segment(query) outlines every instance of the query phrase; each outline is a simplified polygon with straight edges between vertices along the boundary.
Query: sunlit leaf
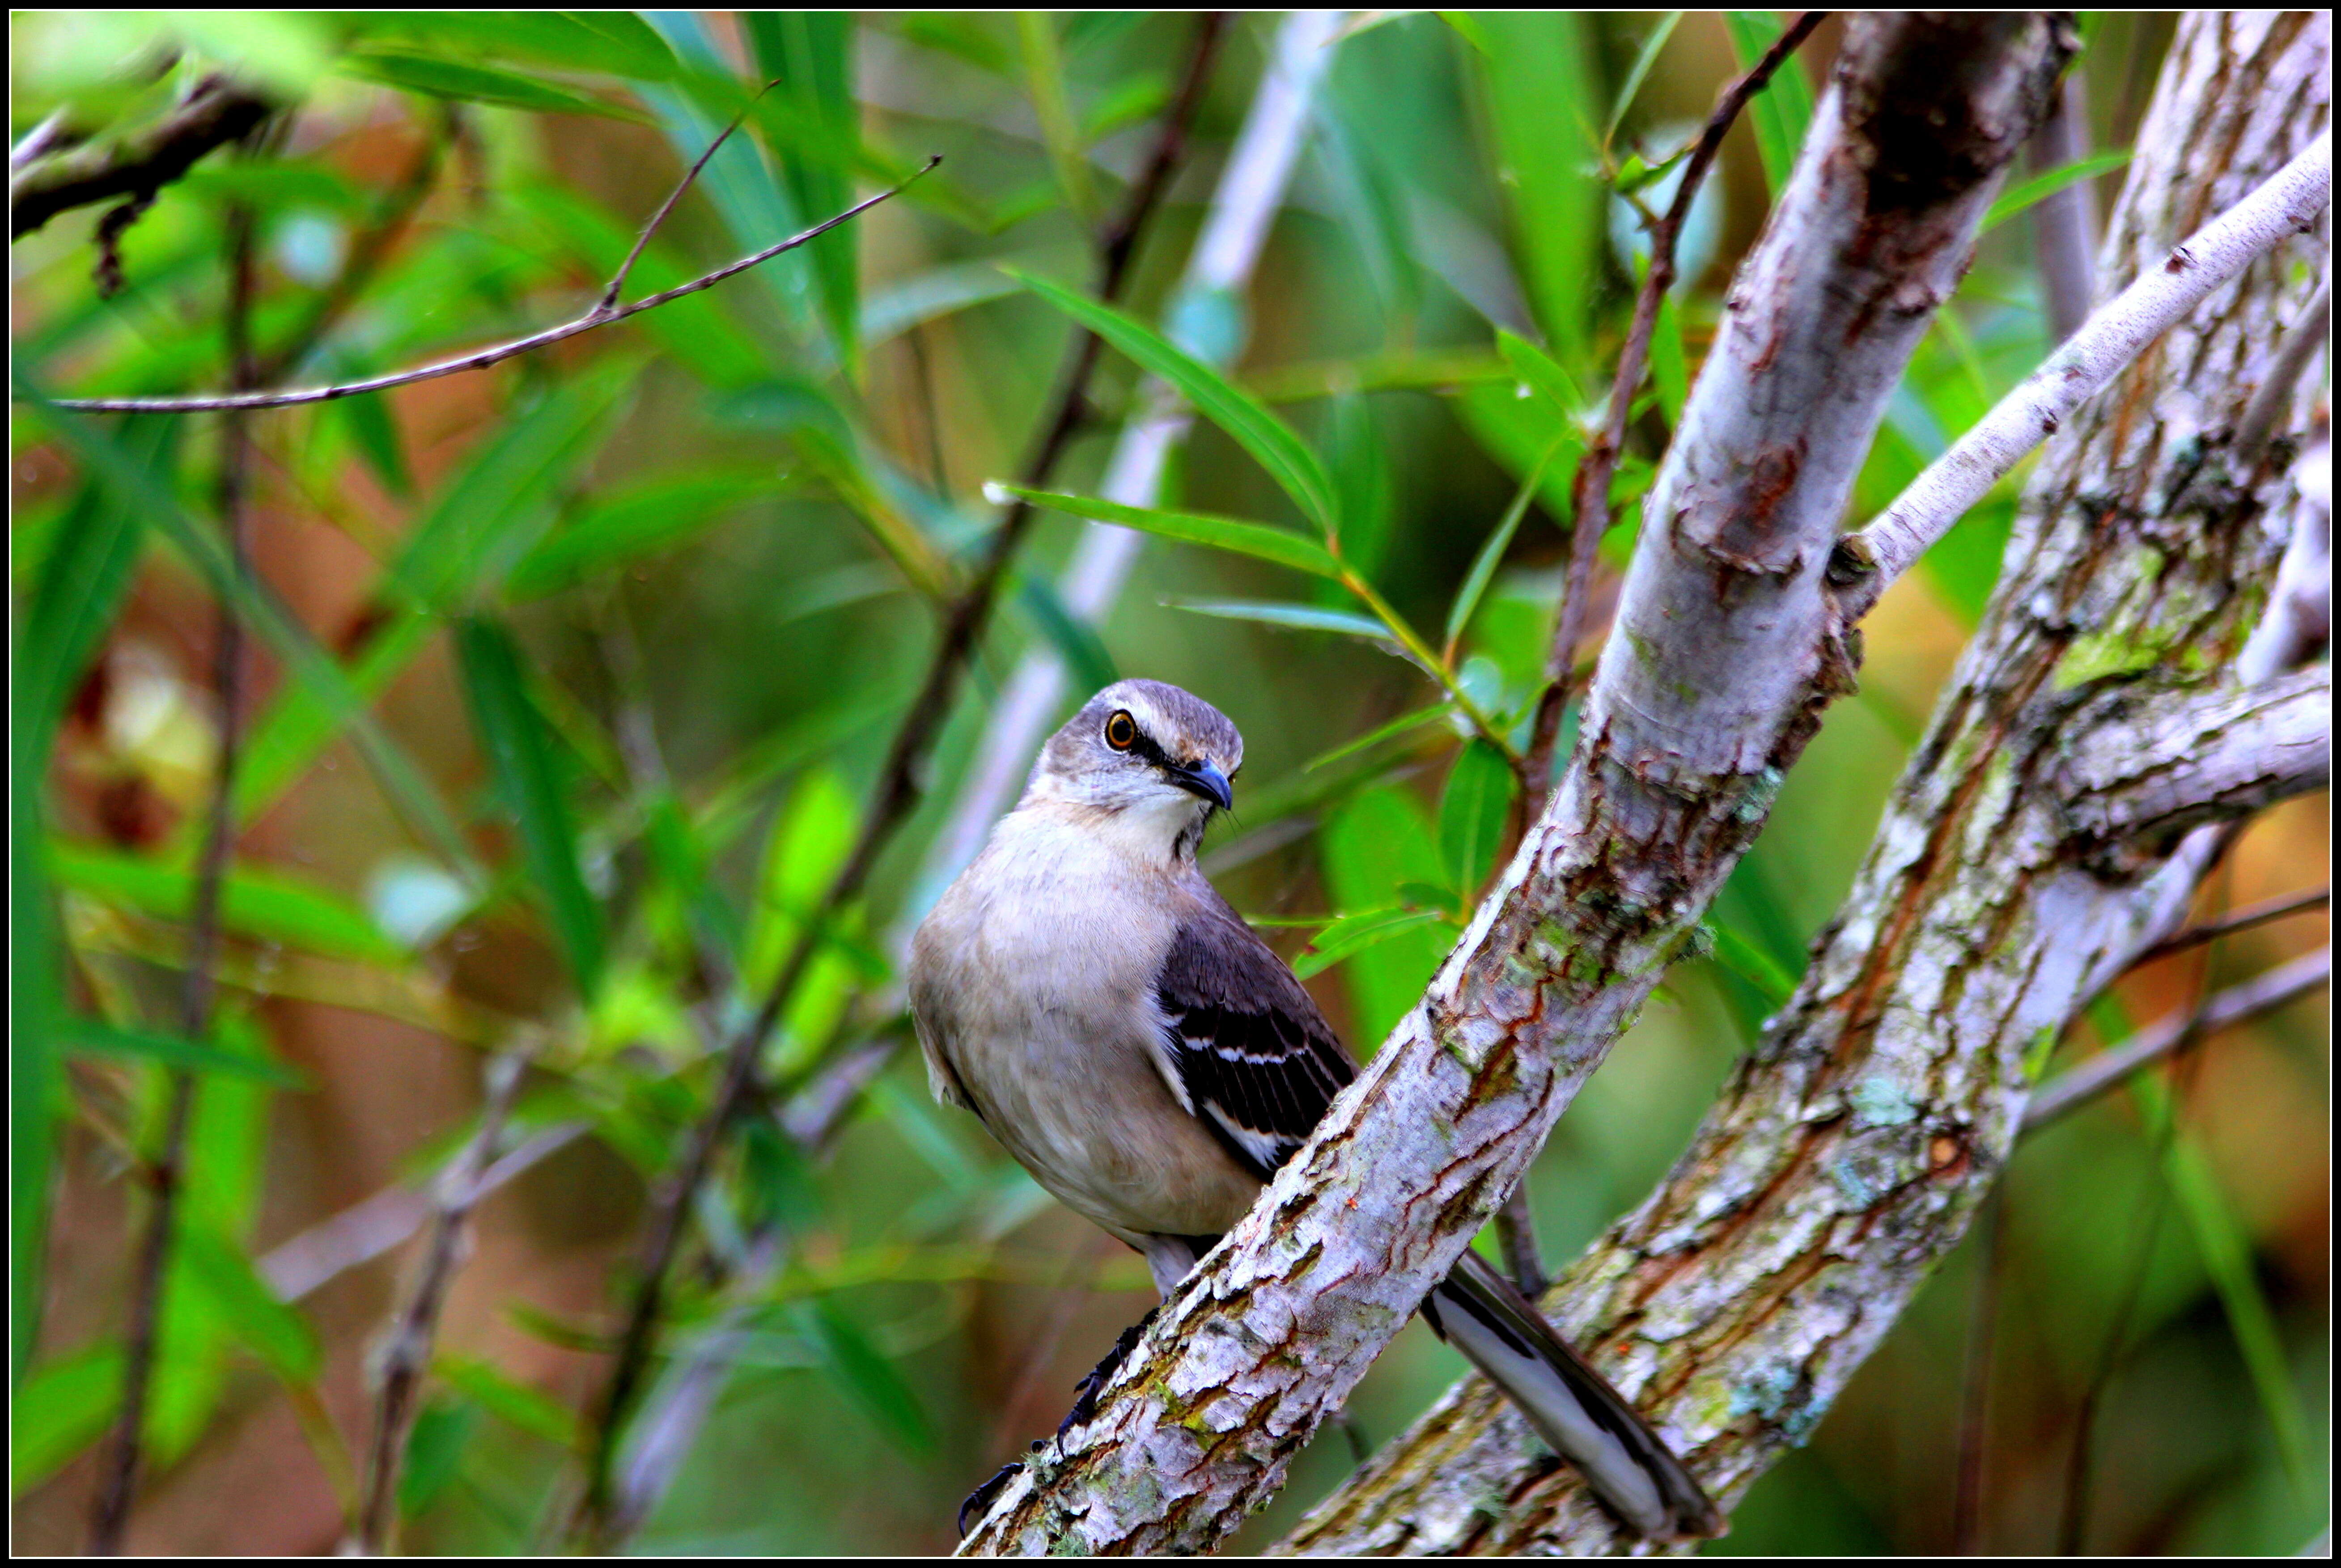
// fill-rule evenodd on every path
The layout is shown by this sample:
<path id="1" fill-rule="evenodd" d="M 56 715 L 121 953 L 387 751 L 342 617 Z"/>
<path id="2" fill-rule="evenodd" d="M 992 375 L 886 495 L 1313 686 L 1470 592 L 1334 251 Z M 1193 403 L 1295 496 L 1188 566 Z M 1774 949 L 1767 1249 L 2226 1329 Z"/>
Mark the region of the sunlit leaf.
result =
<path id="1" fill-rule="evenodd" d="M 1339 580 L 1340 563 L 1315 541 L 1290 531 L 1261 524 L 1215 516 L 1127 506 L 1103 499 L 1031 490 L 1013 486 L 998 486 L 999 490 L 1043 506 L 1094 521 L 1113 523 L 1165 537 L 1270 561 L 1324 578 Z"/>
<path id="2" fill-rule="evenodd" d="M 1450 771 L 1440 804 L 1439 839 L 1450 886 L 1467 900 L 1477 893 L 1491 869 L 1519 781 L 1501 751 L 1484 739 L 1474 739 L 1462 749 Z"/>
<path id="3" fill-rule="evenodd" d="M 1392 640 L 1390 630 L 1380 621 L 1370 617 L 1305 604 L 1280 601 L 1221 600 L 1200 600 L 1173 599 L 1163 601 L 1170 606 L 1203 615 L 1300 630 L 1323 630 L 1389 645 Z"/>
<path id="4" fill-rule="evenodd" d="M 1304 979 L 1402 934 L 1427 925 L 1445 922 L 1447 916 L 1439 908 L 1398 908 L 1370 911 L 1341 917 L 1327 926 L 1292 962 L 1294 973 Z"/>
<path id="5" fill-rule="evenodd" d="M 1747 113 L 1752 120 L 1768 183 L 1776 198 L 1784 191 L 1814 112 L 1813 89 L 1794 55 L 1778 68 L 1748 106 Z M 1741 70 L 1751 69 L 1786 29 L 1778 13 L 1764 11 L 1726 11 L 1722 15 Z"/>
<path id="6" fill-rule="evenodd" d="M 795 1315 L 803 1333 L 822 1347 L 833 1380 L 862 1407 L 892 1442 L 910 1454 L 923 1456 L 935 1451 L 935 1437 L 912 1385 L 833 1300 L 824 1297 L 802 1305 Z"/>
<path id="7" fill-rule="evenodd" d="M 1984 218 L 1981 232 L 1987 232 L 2062 190 L 2078 183 L 2125 166 L 2133 155 L 2130 149 L 2117 149 L 2077 159 L 2025 180 L 1996 199 Z"/>

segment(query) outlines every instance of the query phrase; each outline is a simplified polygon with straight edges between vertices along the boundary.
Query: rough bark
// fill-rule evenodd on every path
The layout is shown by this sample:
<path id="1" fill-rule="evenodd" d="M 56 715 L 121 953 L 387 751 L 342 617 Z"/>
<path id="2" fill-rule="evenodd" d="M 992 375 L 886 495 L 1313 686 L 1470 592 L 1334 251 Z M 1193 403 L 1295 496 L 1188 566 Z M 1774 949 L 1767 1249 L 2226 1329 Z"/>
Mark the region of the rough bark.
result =
<path id="1" fill-rule="evenodd" d="M 1802 1442 L 1959 1235 L 2007 1155 L 2027 1100 L 2026 1058 L 2168 915 L 2152 845 L 2128 844 L 2126 864 L 2070 829 L 2057 772 L 2095 702 L 2145 671 L 2226 674 L 2266 600 L 2297 499 L 2289 474 L 2227 472 L 2219 450 L 2311 289 L 2296 263 L 2323 259 L 2322 234 L 2279 249 L 2209 299 L 2054 438 L 2025 500 L 1997 592 L 1895 794 L 1851 893 L 1816 946 L 1808 973 L 1657 1193 L 1578 1259 L 1546 1302 L 1560 1325 L 1680 1444 L 1695 1472 L 1726 1507 L 1789 1447 Z M 2172 46 L 2098 272 L 2108 293 L 2167 259 L 2172 244 L 2280 168 L 2324 128 L 2329 111 L 2326 20 L 2300 14 L 2190 15 Z M 1287 1547 L 1323 1553 L 1600 1552 L 1628 1545 L 1571 1474 L 1538 1455 L 1521 1424 L 1474 1379 L 1459 1387 L 1304 1523 Z"/>
<path id="2" fill-rule="evenodd" d="M 1761 824 L 1825 704 L 1851 677 L 1823 571 L 1854 473 L 1926 323 L 1964 270 L 1997 175 L 2031 132 L 2071 44 L 2063 23 L 2035 16 L 1858 17 L 1788 191 L 1733 291 L 1728 316 L 1657 484 L 1569 773 L 1425 997 L 1241 1225 L 1167 1305 L 1110 1390 L 1100 1416 L 1009 1485 L 962 1551 L 1197 1551 L 1220 1540 L 1280 1484 L 1287 1464 L 1517 1183 L 1559 1114 L 1635 1014 Z"/>

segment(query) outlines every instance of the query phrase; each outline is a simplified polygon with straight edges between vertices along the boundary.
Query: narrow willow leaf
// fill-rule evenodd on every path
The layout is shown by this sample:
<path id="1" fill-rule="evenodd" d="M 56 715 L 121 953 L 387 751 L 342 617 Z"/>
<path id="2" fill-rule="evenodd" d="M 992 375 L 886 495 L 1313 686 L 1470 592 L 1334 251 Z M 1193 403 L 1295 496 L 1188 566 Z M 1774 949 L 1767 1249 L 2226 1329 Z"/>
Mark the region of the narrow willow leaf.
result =
<path id="1" fill-rule="evenodd" d="M 1450 607 L 1445 631 L 1445 643 L 1450 653 L 1462 637 L 1539 486 L 1543 473 L 1565 442 L 1557 440 L 1522 481 L 1501 519 L 1481 547 Z"/>
<path id="2" fill-rule="evenodd" d="M 549 914 L 579 995 L 590 1000 L 599 987 L 604 953 L 599 911 L 583 881 L 573 828 L 548 727 L 525 691 L 518 652 L 504 630 L 493 620 L 473 616 L 457 622 L 456 641 L 467 699 L 483 750 L 487 751 L 503 804 L 516 821 L 528 869 Z"/>
<path id="3" fill-rule="evenodd" d="M 232 871 L 224 878 L 220 913 L 224 928 L 238 934 L 325 955 L 397 964 L 404 956 L 363 909 L 331 890 L 280 871 L 247 868 Z M 161 919 L 184 921 L 193 904 L 196 880 L 192 874 L 145 858 L 77 841 L 53 839 L 48 850 L 50 870 L 58 886 Z"/>
<path id="4" fill-rule="evenodd" d="M 517 603 L 570 589 L 598 576 L 628 567 L 643 556 L 675 547 L 747 500 L 776 490 L 768 474 L 668 475 L 599 501 L 568 524 L 542 537 L 514 565 L 504 585 L 505 598 Z"/>
<path id="5" fill-rule="evenodd" d="M 1051 281 L 1010 266 L 1004 271 L 1144 368 L 1172 384 L 1203 416 L 1211 421 L 1255 459 L 1321 533 L 1331 536 L 1340 531 L 1334 488 L 1324 464 L 1294 431 L 1257 399 L 1234 385 L 1215 370 L 1122 313 L 1084 297 Z"/>
<path id="6" fill-rule="evenodd" d="M 1386 740 L 1414 730 L 1451 716 L 1455 711 L 1449 703 L 1442 701 L 1396 718 L 1360 737 L 1319 755 L 1303 765 L 1302 773 L 1311 772 L 1370 749 Z"/>
<path id="7" fill-rule="evenodd" d="M 433 1374 L 476 1401 L 483 1409 L 520 1429 L 572 1451 L 581 1450 L 582 1430 L 578 1416 L 570 1408 L 539 1390 L 508 1377 L 488 1363 L 473 1357 L 443 1355 L 433 1361 Z"/>
<path id="8" fill-rule="evenodd" d="M 1673 289 L 1660 294 L 1649 349 L 1649 369 L 1669 431 L 1679 426 L 1689 392 L 1689 372 L 1679 307 Z"/>
<path id="9" fill-rule="evenodd" d="M 1485 81 L 1488 126 L 1521 277 L 1536 322 L 1557 358 L 1578 370 L 1589 370 L 1594 294 L 1603 272 L 1599 252 L 1607 193 L 1599 175 L 1599 151 L 1591 122 L 1600 101 L 1599 52 L 1589 18 L 1569 12 L 1492 11 L 1474 14 L 1487 47 L 1469 63 Z"/>
<path id="10" fill-rule="evenodd" d="M 1301 630 L 1320 630 L 1364 639 L 1382 645 L 1394 645 L 1390 630 L 1376 619 L 1308 604 L 1283 601 L 1220 600 L 1199 600 L 1171 599 L 1164 601 L 1168 606 L 1203 615 Z"/>
<path id="11" fill-rule="evenodd" d="M 1619 93 L 1604 133 L 1604 146 L 1611 144 L 1648 75 L 1685 13 L 1675 11 L 1665 14 L 1645 40 Z"/>
<path id="12" fill-rule="evenodd" d="M 19 1497 L 51 1476 L 101 1435 L 113 1419 L 120 1399 L 125 1357 L 120 1345 L 101 1341 L 42 1363 L 21 1378 L 11 1404 L 12 1495 Z"/>
<path id="13" fill-rule="evenodd" d="M 762 79 L 778 84 L 768 98 L 785 94 L 784 102 L 838 144 L 851 147 L 856 140 L 860 116 L 853 94 L 853 51 L 856 19 L 845 11 L 754 10 L 739 14 Z M 857 377 L 860 354 L 858 262 L 860 225 L 848 223 L 814 240 L 802 253 L 812 275 L 823 323 L 849 377 Z M 795 156 L 778 160 L 777 178 L 788 189 L 800 222 L 815 222 L 851 204 L 852 193 L 850 171 L 838 164 Z"/>
<path id="14" fill-rule="evenodd" d="M 92 1019 L 69 1019 L 58 1029 L 58 1036 L 66 1051 L 153 1061 L 184 1069 L 222 1074 L 284 1087 L 304 1089 L 314 1087 L 309 1077 L 294 1068 L 264 1057 L 239 1054 L 159 1031 L 127 1028 Z"/>
<path id="15" fill-rule="evenodd" d="M 638 122 L 643 116 L 628 106 L 552 83 L 518 70 L 373 48 L 344 55 L 340 69 L 348 75 L 432 97 L 517 108 L 541 114 L 582 114 Z"/>
<path id="16" fill-rule="evenodd" d="M 297 1384 L 314 1383 L 322 1366 L 322 1348 L 316 1332 L 299 1311 L 277 1299 L 243 1249 L 205 1224 L 188 1225 L 178 1239 L 192 1275 L 219 1310 L 234 1335 L 281 1378 Z"/>
<path id="17" fill-rule="evenodd" d="M 1257 558 L 1337 581 L 1342 577 L 1340 565 L 1329 551 L 1311 539 L 1268 525 L 1215 516 L 1127 506 L 1103 499 L 1036 491 L 1004 485 L 993 489 L 1072 515 L 1128 527 L 1164 537 Z"/>
<path id="18" fill-rule="evenodd" d="M 1815 110 L 1811 84 L 1793 56 L 1782 64 L 1748 106 L 1768 184 L 1776 199 L 1784 190 Z M 1726 11 L 1723 16 L 1740 69 L 1749 70 L 1786 30 L 1778 13 L 1760 11 Z"/>
<path id="19" fill-rule="evenodd" d="M 1499 352 L 1521 382 L 1545 396 L 1563 420 L 1573 420 L 1585 405 L 1584 396 L 1567 370 L 1538 346 L 1504 329 L 1498 328 Z"/>
<path id="20" fill-rule="evenodd" d="M 2133 155 L 2130 149 L 2120 149 L 2087 156 L 2029 178 L 1997 198 L 1987 213 L 1981 232 L 1987 232 L 2055 194 L 2076 184 L 2126 165 Z"/>
<path id="21" fill-rule="evenodd" d="M 1071 612 L 1046 577 L 1026 574 L 1018 580 L 1018 600 L 1039 630 L 1054 648 L 1080 690 L 1096 691 L 1121 679 L 1115 662 L 1095 629 Z"/>
<path id="22" fill-rule="evenodd" d="M 1786 1003 L 1796 988 L 1796 979 L 1764 948 L 1731 926 L 1710 920 L 1704 928 L 1712 938 L 1716 963 L 1758 991 L 1768 1005 L 1777 1007 Z"/>
<path id="23" fill-rule="evenodd" d="M 1447 919 L 1443 911 L 1435 908 L 1420 909 L 1398 908 L 1362 912 L 1339 918 L 1319 934 L 1291 965 L 1296 975 L 1305 979 L 1401 934 Z"/>
<path id="24" fill-rule="evenodd" d="M 1451 888 L 1468 904 L 1490 873 L 1519 780 L 1501 751 L 1486 739 L 1475 738 L 1465 746 L 1452 767 L 1441 799 L 1439 827 L 1440 845 Z"/>
<path id="25" fill-rule="evenodd" d="M 827 1368 L 839 1386 L 859 1404 L 891 1441 L 912 1455 L 931 1455 L 937 1446 L 933 1432 L 911 1383 L 834 1302 L 824 1296 L 796 1310 L 801 1325 L 824 1352 Z"/>

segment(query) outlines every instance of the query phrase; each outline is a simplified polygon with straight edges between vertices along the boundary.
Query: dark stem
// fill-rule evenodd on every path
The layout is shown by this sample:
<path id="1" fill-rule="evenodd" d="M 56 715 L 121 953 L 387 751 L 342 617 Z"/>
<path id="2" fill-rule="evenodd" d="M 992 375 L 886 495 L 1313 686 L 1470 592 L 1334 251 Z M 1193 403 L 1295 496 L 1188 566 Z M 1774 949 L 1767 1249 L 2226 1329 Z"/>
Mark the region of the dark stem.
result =
<path id="1" fill-rule="evenodd" d="M 130 1285 L 122 1400 L 102 1461 L 89 1544 L 92 1556 L 120 1553 L 142 1466 L 144 1425 L 153 1375 L 165 1275 L 184 1171 L 186 1136 L 195 1087 L 194 1074 L 182 1070 L 170 1076 L 160 1149 L 144 1174 L 152 1203 L 135 1254 Z M 178 1019 L 184 1037 L 200 1042 L 209 1032 L 215 994 L 213 968 L 219 945 L 222 889 L 234 839 L 233 796 L 243 728 L 244 648 L 242 626 L 225 596 L 215 601 L 213 675 L 220 709 L 218 748 L 206 809 L 205 834 L 197 868 Z M 255 285 L 254 212 L 237 203 L 225 213 L 229 284 L 224 326 L 234 382 L 248 386 L 258 371 L 252 352 L 250 323 Z M 229 413 L 222 422 L 222 454 L 216 497 L 234 573 L 248 579 L 251 555 L 247 490 L 251 453 L 245 416 Z"/>
<path id="2" fill-rule="evenodd" d="M 1543 1263 L 1528 1191 L 1528 1181 L 1525 1176 L 1496 1216 L 1495 1222 L 1508 1272 L 1521 1292 L 1531 1303 L 1540 1297 L 1551 1281 Z"/>
<path id="3" fill-rule="evenodd" d="M 152 198 L 155 191 L 182 178 L 194 163 L 216 148 L 246 138 L 275 110 L 271 102 L 217 75 L 204 79 L 183 105 L 150 126 L 112 144 L 87 144 L 29 162 L 20 172 L 11 171 L 11 241 L 38 230 L 63 212 L 122 197 Z"/>
<path id="4" fill-rule="evenodd" d="M 2236 932 L 2328 905 L 2330 895 L 2329 886 L 2297 894 L 2281 896 L 2180 930 L 2138 953 L 2130 962 L 2131 968 Z"/>
<path id="5" fill-rule="evenodd" d="M 486 1188 L 483 1178 L 526 1067 L 528 1053 L 524 1048 L 503 1053 L 491 1061 L 480 1126 L 438 1183 L 437 1211 L 412 1292 L 392 1326 L 382 1362 L 381 1384 L 357 1519 L 349 1549 L 358 1555 L 380 1555 L 388 1548 L 396 1514 L 398 1484 L 446 1295 L 462 1261 L 461 1245 L 468 1218 Z"/>
<path id="6" fill-rule="evenodd" d="M 2094 293 L 2097 237 L 2088 182 L 2084 181 L 2057 191 L 2037 203 L 2030 214 L 2037 264 L 2043 279 L 2052 337 L 2058 343 L 2070 337 L 2088 319 Z M 2031 164 L 2036 171 L 2044 173 L 2078 162 L 2087 152 L 2087 98 L 2080 65 L 2069 69 L 2030 144 Z"/>
<path id="7" fill-rule="evenodd" d="M 1631 406 L 1643 377 L 1659 303 L 1676 278 L 1675 250 L 1680 228 L 1723 139 L 1743 109 L 1828 14 L 1810 10 L 1799 15 L 1751 69 L 1725 88 L 1689 155 L 1671 203 L 1651 234 L 1651 264 L 1640 288 L 1608 403 L 1606 424 L 1579 463 L 1572 483 L 1570 553 L 1559 620 L 1545 670 L 1546 686 L 1537 712 L 1525 769 L 1529 819 L 1539 813 L 1552 785 L 1553 753 L 1569 688 L 1576 645 L 1583 635 L 1588 591 L 1599 542 L 1610 523 L 1609 492 L 1623 447 Z"/>
<path id="8" fill-rule="evenodd" d="M 2004 1178 L 1987 1197 L 1980 1220 L 1982 1254 L 1971 1306 L 1960 1419 L 1951 1551 L 1954 1555 L 1971 1556 L 1979 1553 L 1982 1530 L 1985 1462 L 1987 1449 L 1990 1382 L 1995 1347 L 1996 1315 L 2004 1262 L 2003 1235 L 2006 1185 Z"/>
<path id="9" fill-rule="evenodd" d="M 803 928 L 753 1017 L 728 1048 L 717 1088 L 654 1206 L 640 1261 L 640 1275 L 607 1386 L 595 1415 L 593 1447 L 581 1522 L 588 1543 L 598 1544 L 606 1531 L 613 1503 L 609 1481 L 619 1437 L 649 1362 L 666 1283 L 690 1206 L 750 1085 L 761 1047 L 815 954 L 833 918 L 862 888 L 882 851 L 921 798 L 920 764 L 953 699 L 1009 561 L 1029 526 L 1034 509 L 1020 499 L 1008 508 L 971 581 L 951 604 L 926 673 L 889 748 L 878 789 L 852 849 Z M 1141 173 L 1099 243 L 1099 298 L 1111 303 L 1122 293 L 1137 240 L 1168 187 L 1228 24 L 1224 14 L 1210 13 L 1200 23 L 1182 80 Z M 1088 390 L 1102 345 L 1085 331 L 1074 344 L 1054 395 L 1051 417 L 1021 476 L 1026 488 L 1041 488 L 1090 414 Z"/>

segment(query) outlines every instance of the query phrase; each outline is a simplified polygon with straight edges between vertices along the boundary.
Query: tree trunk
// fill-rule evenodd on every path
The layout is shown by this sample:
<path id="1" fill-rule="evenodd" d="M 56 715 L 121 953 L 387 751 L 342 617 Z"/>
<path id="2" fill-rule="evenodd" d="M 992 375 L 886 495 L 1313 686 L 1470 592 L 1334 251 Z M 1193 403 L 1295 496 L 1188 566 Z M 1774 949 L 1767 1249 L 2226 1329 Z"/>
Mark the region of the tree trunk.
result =
<path id="1" fill-rule="evenodd" d="M 2224 771 L 2175 800 L 2166 764 L 2209 724 L 2277 710 L 2296 719 L 2319 686 L 2238 698 L 2234 662 L 2263 610 L 2300 501 L 2286 461 L 2234 472 L 2222 450 L 2325 263 L 2323 233 L 2283 247 L 2216 292 L 2055 437 L 2027 494 L 1996 594 L 1895 793 L 1851 893 L 1816 946 L 1808 973 L 1658 1191 L 1571 1265 L 1546 1303 L 1562 1326 L 1682 1447 L 1695 1472 L 1726 1507 L 1788 1448 L 1801 1443 L 1959 1236 L 2008 1154 L 2023 1112 L 2030 1056 L 2172 918 L 2208 858 L 2200 834 L 2178 843 L 2177 829 L 2278 793 Z M 2321 15 L 2190 14 L 2179 25 L 2098 269 L 2102 299 L 2147 267 L 2187 264 L 2172 245 L 2284 165 L 2329 118 L 2329 25 Z M 1391 1444 L 1284 1543 L 1311 1553 L 1602 1552 L 1629 1545 L 1569 1470 L 1556 1470 L 1485 1384 L 1469 1380 Z M 2162 790 L 2124 819 L 2067 809 L 2082 782 L 2120 800 L 2125 782 Z M 2278 789 L 2321 783 L 2326 741 Z"/>

